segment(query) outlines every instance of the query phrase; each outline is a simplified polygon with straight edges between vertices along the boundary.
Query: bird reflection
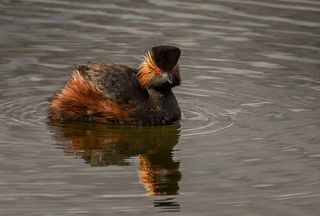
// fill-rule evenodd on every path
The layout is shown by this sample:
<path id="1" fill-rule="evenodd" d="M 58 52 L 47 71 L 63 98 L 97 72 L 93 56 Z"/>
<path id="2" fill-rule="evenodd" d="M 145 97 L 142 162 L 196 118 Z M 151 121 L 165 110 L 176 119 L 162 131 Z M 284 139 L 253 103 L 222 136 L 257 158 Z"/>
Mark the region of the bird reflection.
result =
<path id="1" fill-rule="evenodd" d="M 179 187 L 178 183 L 181 179 L 181 174 L 179 170 L 180 162 L 173 160 L 173 147 L 179 142 L 179 125 L 146 127 L 140 126 L 117 126 L 94 123 L 71 122 L 55 123 L 51 122 L 50 124 L 56 140 L 59 146 L 64 149 L 64 153 L 73 154 L 80 158 L 83 158 L 86 163 L 93 167 L 114 165 L 123 166 L 130 165 L 128 161 L 130 157 L 138 156 L 140 165 L 139 168 L 139 179 L 146 189 L 148 194 L 153 196 L 170 195 L 174 195 L 178 193 Z M 168 202 L 170 206 L 179 207 L 179 205 Z M 155 202 L 155 206 L 163 206 L 166 202 L 159 205 Z"/>

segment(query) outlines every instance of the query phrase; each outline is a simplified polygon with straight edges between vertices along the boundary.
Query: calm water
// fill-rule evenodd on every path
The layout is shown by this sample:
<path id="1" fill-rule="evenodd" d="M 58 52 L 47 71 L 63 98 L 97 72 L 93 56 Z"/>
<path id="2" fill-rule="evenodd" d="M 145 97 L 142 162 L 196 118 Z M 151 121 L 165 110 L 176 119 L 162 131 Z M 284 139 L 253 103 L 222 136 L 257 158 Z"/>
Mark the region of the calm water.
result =
<path id="1" fill-rule="evenodd" d="M 265 1 L 243 0 L 187 1 L 151 0 L 147 1 L 21 0 L 1 0 L 0 7 L 0 209 L 0 215 L 142 215 L 319 215 L 320 209 L 320 48 L 320 2 L 316 0 L 273 0 Z M 142 54 L 153 46 L 160 44 L 170 44 L 180 47 L 184 51 L 181 59 L 183 83 L 175 92 L 183 112 L 182 124 L 163 127 L 132 127 L 82 123 L 51 124 L 47 120 L 47 100 L 57 90 L 62 87 L 71 74 L 73 64 L 91 61 L 108 61 L 126 64 L 135 67 L 140 63 Z"/>

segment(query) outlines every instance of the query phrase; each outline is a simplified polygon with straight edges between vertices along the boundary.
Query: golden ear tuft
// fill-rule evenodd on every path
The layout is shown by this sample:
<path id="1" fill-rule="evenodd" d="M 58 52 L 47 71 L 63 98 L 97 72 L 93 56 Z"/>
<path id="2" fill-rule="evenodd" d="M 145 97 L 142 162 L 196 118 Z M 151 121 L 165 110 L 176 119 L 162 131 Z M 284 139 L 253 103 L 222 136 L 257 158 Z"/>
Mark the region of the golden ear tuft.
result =
<path id="1" fill-rule="evenodd" d="M 158 68 L 150 52 L 146 52 L 148 53 L 144 56 L 144 60 L 140 65 L 138 69 L 139 70 L 138 73 L 139 82 L 142 88 L 147 88 L 151 79 L 155 76 L 155 70 Z"/>

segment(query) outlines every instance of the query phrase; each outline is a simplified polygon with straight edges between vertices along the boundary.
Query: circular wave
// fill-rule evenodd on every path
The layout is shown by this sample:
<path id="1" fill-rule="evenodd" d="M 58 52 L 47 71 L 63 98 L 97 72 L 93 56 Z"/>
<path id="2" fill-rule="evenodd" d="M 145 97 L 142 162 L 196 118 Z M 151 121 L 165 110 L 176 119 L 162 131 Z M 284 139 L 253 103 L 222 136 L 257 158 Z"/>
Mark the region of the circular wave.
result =
<path id="1" fill-rule="evenodd" d="M 224 109 L 210 104 L 203 100 L 198 100 L 196 104 L 193 100 L 182 99 L 180 102 L 182 112 L 181 137 L 189 137 L 211 135 L 217 132 L 231 127 L 234 123 L 230 117 L 222 113 L 225 113 Z M 32 96 L 30 97 L 24 98 L 17 100 L 0 101 L 0 109 L 2 125 L 29 126 L 32 127 L 43 127 L 46 123 L 48 103 L 44 97 L 38 96 Z"/>
<path id="2" fill-rule="evenodd" d="M 37 127 L 41 127 L 46 124 L 47 112 L 48 102 L 43 97 L 39 96 L 31 96 L 33 97 L 22 98 L 15 100 L 0 101 L 0 107 L 1 119 L 2 125 L 28 126 Z"/>
<path id="3" fill-rule="evenodd" d="M 224 114 L 225 110 L 205 102 L 206 101 L 197 101 L 197 103 L 191 100 L 183 100 L 181 102 L 182 118 L 181 137 L 191 137 L 198 136 L 211 135 L 217 132 L 231 127 L 234 123 L 229 116 Z"/>

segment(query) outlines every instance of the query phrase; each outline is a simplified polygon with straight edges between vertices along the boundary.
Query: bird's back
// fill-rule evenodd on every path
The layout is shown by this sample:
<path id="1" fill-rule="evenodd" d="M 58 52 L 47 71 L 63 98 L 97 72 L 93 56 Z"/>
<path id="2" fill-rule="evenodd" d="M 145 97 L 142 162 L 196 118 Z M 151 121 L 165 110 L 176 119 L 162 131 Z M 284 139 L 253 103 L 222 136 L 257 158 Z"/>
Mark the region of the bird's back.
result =
<path id="1" fill-rule="evenodd" d="M 137 70 L 124 65 L 119 64 L 105 63 L 89 63 L 87 64 L 79 65 L 75 65 L 76 69 L 89 81 L 93 83 L 104 95 L 106 97 L 118 103 L 125 104 L 125 105 L 134 106 L 138 103 L 141 103 L 141 100 L 146 100 L 148 94 L 146 90 L 142 89 L 139 83 L 137 76 Z"/>
<path id="2" fill-rule="evenodd" d="M 135 117 L 138 106 L 141 106 L 148 99 L 148 92 L 140 87 L 138 79 L 136 75 L 137 71 L 129 67 L 122 65 L 107 63 L 89 63 L 82 65 L 75 65 L 76 70 L 70 79 L 66 84 L 52 99 L 50 103 L 49 110 L 51 119 L 60 120 L 74 120 L 93 121 L 109 123 L 117 123 L 134 124 L 136 120 Z"/>

